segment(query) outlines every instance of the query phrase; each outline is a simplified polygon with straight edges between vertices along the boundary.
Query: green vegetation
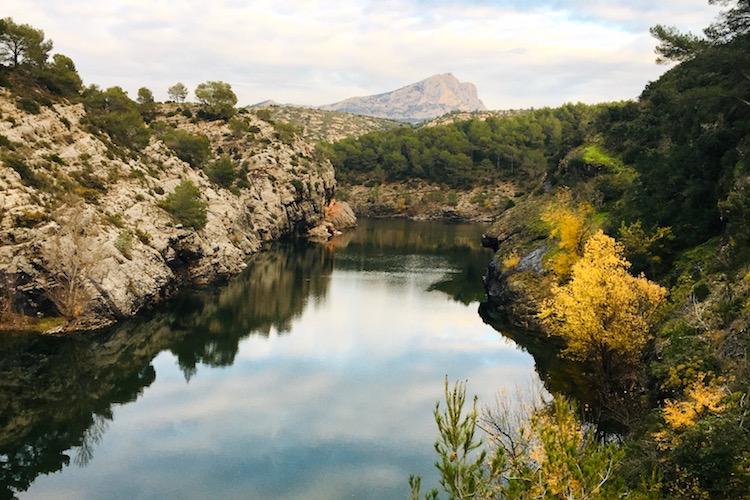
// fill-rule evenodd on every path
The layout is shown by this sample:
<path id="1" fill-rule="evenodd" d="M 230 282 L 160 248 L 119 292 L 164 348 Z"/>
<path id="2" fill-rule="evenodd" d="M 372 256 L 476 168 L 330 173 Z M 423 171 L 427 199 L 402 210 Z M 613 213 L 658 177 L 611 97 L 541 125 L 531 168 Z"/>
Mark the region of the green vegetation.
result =
<path id="1" fill-rule="evenodd" d="M 221 186 L 226 188 L 230 187 L 237 177 L 237 170 L 235 165 L 231 158 L 226 155 L 222 155 L 220 158 L 213 162 L 205 168 L 206 174 L 210 180 Z"/>
<path id="2" fill-rule="evenodd" d="M 289 123 L 277 122 L 273 123 L 276 138 L 285 144 L 291 144 L 296 136 L 298 136 L 301 132 L 301 128 Z"/>
<path id="3" fill-rule="evenodd" d="M 445 410 L 441 412 L 439 402 L 433 414 L 440 434 L 435 446 L 438 457 L 437 467 L 440 473 L 440 484 L 450 499 L 491 498 L 526 499 L 548 498 L 552 499 L 619 498 L 624 492 L 622 482 L 613 477 L 611 472 L 621 458 L 622 452 L 614 442 L 600 442 L 593 429 L 580 422 L 575 404 L 560 396 L 547 403 L 533 401 L 526 415 L 515 415 L 509 406 L 503 406 L 483 419 L 490 427 L 487 444 L 477 437 L 479 415 L 476 396 L 469 411 L 465 411 L 466 389 L 465 384 L 457 383 L 451 390 L 445 382 Z M 409 480 L 412 500 L 419 500 L 421 492 L 421 479 L 412 475 Z M 424 495 L 425 499 L 437 499 L 440 493 L 435 488 Z M 514 422 L 525 422 L 524 427 L 515 427 Z"/>
<path id="4" fill-rule="evenodd" d="M 201 199 L 200 192 L 193 182 L 184 179 L 180 184 L 176 186 L 174 191 L 168 195 L 162 204 L 162 207 L 171 214 L 176 221 L 184 226 L 199 230 L 206 226 L 207 220 L 207 207 L 205 202 Z"/>
<path id="5" fill-rule="evenodd" d="M 132 252 L 134 240 L 133 237 L 134 236 L 132 231 L 125 229 L 119 232 L 117 239 L 116 239 L 114 244 L 115 248 L 126 258 L 130 261 L 132 258 Z"/>
<path id="6" fill-rule="evenodd" d="M 345 183 L 366 183 L 373 178 L 394 181 L 417 178 L 461 188 L 491 183 L 501 180 L 513 180 L 536 184 L 547 171 L 554 168 L 568 151 L 581 145 L 593 129 L 595 119 L 607 106 L 589 106 L 581 104 L 571 104 L 555 109 L 546 108 L 511 116 L 468 121 L 439 126 L 419 128 L 406 127 L 369 133 L 357 138 L 348 138 L 334 144 L 322 146 L 336 168 L 338 178 Z"/>
<path id="7" fill-rule="evenodd" d="M 206 136 L 193 134 L 184 130 L 175 128 L 166 128 L 160 133 L 160 137 L 165 144 L 175 153 L 178 158 L 186 162 L 196 168 L 200 167 L 211 157 L 211 152 L 210 141 Z"/>
<path id="8" fill-rule="evenodd" d="M 464 398 L 446 393 L 450 413 L 436 416 L 439 432 L 437 446 L 442 485 L 449 497 L 552 498 L 745 498 L 750 490 L 749 362 L 750 336 L 750 79 L 744 69 L 750 66 L 750 1 L 718 2 L 730 7 L 700 36 L 681 33 L 674 28 L 654 27 L 660 59 L 682 61 L 645 89 L 638 101 L 597 106 L 562 127 L 564 139 L 529 143 L 543 168 L 518 180 L 535 188 L 502 216 L 494 233 L 506 235 L 496 258 L 504 286 L 515 296 L 497 296 L 514 302 L 512 311 L 533 323 L 560 344 L 557 359 L 583 378 L 570 386 L 556 384 L 581 401 L 580 417 L 557 400 L 541 412 L 552 426 L 537 432 L 538 413 L 494 433 L 508 419 L 488 419 L 488 444 L 477 447 L 471 418 L 458 419 Z M 415 175 L 412 151 L 424 152 L 433 137 L 441 137 L 441 148 L 450 150 L 444 139 L 453 136 L 460 145 L 473 122 L 464 122 L 436 131 L 406 129 L 381 135 L 383 146 L 367 137 L 330 146 L 333 161 L 342 166 L 351 182 L 394 177 L 400 164 L 407 175 Z M 533 459 L 506 475 L 502 471 L 503 439 L 535 434 Z M 482 178 L 461 179 L 465 172 L 482 173 L 471 156 L 471 164 L 446 172 L 447 183 L 459 185 Z M 535 248 L 544 251 L 542 274 L 516 268 Z M 593 428 L 592 447 L 565 438 L 572 427 L 580 437 Z M 542 113 L 558 114 L 559 110 L 543 110 L 498 121 L 517 124 Z M 584 474 L 589 470 L 602 480 L 598 487 Z M 437 156 L 426 162 L 427 171 L 436 168 Z M 497 136 L 486 147 L 508 142 Z M 533 491 L 533 484 L 544 485 L 545 491 Z M 416 495 L 418 481 L 410 480 Z M 560 447 L 546 448 L 555 440 Z"/>
<path id="9" fill-rule="evenodd" d="M 4 75 L 0 74 L 2 85 L 10 88 L 22 99 L 26 100 L 21 109 L 35 109 L 34 104 L 47 104 L 51 102 L 45 93 L 63 97 L 76 97 L 81 89 L 81 80 L 71 59 L 61 54 L 53 54 L 51 62 L 48 57 L 53 45 L 51 41 L 45 39 L 44 32 L 25 24 L 17 24 L 10 18 L 0 19 L 0 73 L 8 72 Z M 28 104 L 30 100 L 33 104 Z"/>
<path id="10" fill-rule="evenodd" d="M 137 101 L 142 116 L 145 121 L 149 122 L 153 120 L 156 114 L 156 105 L 153 94 L 147 87 L 142 87 L 138 89 Z"/>
<path id="11" fill-rule="evenodd" d="M 168 95 L 170 100 L 177 103 L 181 103 L 184 102 L 188 94 L 188 90 L 186 86 L 180 82 L 179 82 L 168 88 Z"/>
<path id="12" fill-rule="evenodd" d="M 5 18 L 0 21 L 0 63 L 16 68 L 23 65 L 39 68 L 45 66 L 49 53 L 52 48 L 52 42 L 45 39 L 44 31 L 33 28 L 27 24 L 17 24 L 10 18 Z"/>
<path id="13" fill-rule="evenodd" d="M 237 102 L 237 97 L 228 83 L 217 81 L 209 81 L 198 85 L 195 90 L 196 97 L 201 105 L 200 114 L 202 118 L 209 119 L 220 119 L 227 120 L 231 118 L 236 112 L 235 106 Z"/>
<path id="14" fill-rule="evenodd" d="M 83 100 L 87 114 L 87 118 L 94 130 L 105 133 L 109 136 L 114 143 L 124 147 L 139 150 L 148 144 L 150 132 L 145 124 L 138 104 L 130 99 L 125 91 L 119 87 L 112 87 L 103 91 L 92 85 L 86 89 L 83 95 Z"/>

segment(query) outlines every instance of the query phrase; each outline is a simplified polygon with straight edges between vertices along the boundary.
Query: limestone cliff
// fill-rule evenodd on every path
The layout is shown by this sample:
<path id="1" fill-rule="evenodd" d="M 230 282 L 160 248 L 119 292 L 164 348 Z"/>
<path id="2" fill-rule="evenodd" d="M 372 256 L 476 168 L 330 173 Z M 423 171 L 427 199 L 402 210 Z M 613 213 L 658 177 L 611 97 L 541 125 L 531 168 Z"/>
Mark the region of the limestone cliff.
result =
<path id="1" fill-rule="evenodd" d="M 154 134 L 143 152 L 117 148 L 105 134 L 91 132 L 83 105 L 57 101 L 32 114 L 19 109 L 12 94 L 0 90 L 0 238 L 0 276 L 4 281 L 5 305 L 21 318 L 31 315 L 58 316 L 52 295 L 61 285 L 55 276 L 71 272 L 72 259 L 86 264 L 80 278 L 82 305 L 77 317 L 62 324 L 63 330 L 97 327 L 131 315 L 171 294 L 182 283 L 207 283 L 242 271 L 247 258 L 269 241 L 294 233 L 302 234 L 323 222 L 325 210 L 334 193 L 335 181 L 332 165 L 315 154 L 314 146 L 297 137 L 280 141 L 272 125 L 247 112 L 241 117 L 248 122 L 251 133 L 236 134 L 225 121 L 207 121 L 189 118 L 174 105 L 162 105 L 154 121 L 208 137 L 212 155 L 229 155 L 246 181 L 227 189 L 209 180 L 204 171 L 181 160 Z M 180 225 L 162 207 L 165 199 L 183 179 L 196 185 L 207 208 L 207 225 L 198 231 Z M 70 224 L 72 206 L 78 226 Z"/>

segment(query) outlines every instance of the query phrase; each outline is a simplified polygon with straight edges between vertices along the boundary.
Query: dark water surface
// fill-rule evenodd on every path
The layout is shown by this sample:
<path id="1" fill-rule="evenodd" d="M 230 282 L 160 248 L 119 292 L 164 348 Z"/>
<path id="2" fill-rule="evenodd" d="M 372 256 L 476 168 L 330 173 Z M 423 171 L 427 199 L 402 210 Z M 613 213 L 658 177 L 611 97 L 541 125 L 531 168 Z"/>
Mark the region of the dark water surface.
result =
<path id="1" fill-rule="evenodd" d="M 532 357 L 484 323 L 477 312 L 482 293 L 481 276 L 491 255 L 479 247 L 480 226 L 364 219 L 357 230 L 338 238 L 325 247 L 289 243 L 257 256 L 245 272 L 224 286 L 188 292 L 148 317 L 134 320 L 102 333 L 59 338 L 28 336 L 0 337 L 0 498 L 10 494 L 31 498 L 314 498 L 406 498 L 408 474 L 420 473 L 428 485 L 436 484 L 433 444 L 436 434 L 431 409 L 442 395 L 442 378 L 469 379 L 469 390 L 490 402 L 503 387 L 511 392 L 538 381 Z"/>

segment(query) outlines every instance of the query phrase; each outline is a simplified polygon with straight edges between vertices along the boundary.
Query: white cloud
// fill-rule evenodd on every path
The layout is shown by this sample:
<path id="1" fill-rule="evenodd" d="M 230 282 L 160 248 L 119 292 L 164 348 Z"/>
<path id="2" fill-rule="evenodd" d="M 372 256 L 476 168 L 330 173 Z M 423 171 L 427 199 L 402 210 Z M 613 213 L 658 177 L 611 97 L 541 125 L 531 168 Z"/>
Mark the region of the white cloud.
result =
<path id="1" fill-rule="evenodd" d="M 244 104 L 269 98 L 292 103 L 320 104 L 358 95 L 386 91 L 436 73 L 453 72 L 461 79 L 475 82 L 487 106 L 495 108 L 537 106 L 574 100 L 595 101 L 635 97 L 647 81 L 656 78 L 665 68 L 654 65 L 653 42 L 647 31 L 649 25 L 663 21 L 696 30 L 708 23 L 716 12 L 705 0 L 667 0 L 657 3 L 640 0 L 530 2 L 520 8 L 516 2 L 429 2 L 422 0 L 333 2 L 318 0 L 199 1 L 133 0 L 100 2 L 92 0 L 5 0 L 3 13 L 43 28 L 55 42 L 56 49 L 74 58 L 85 81 L 106 86 L 120 84 L 132 93 L 143 84 L 163 98 L 167 87 L 179 79 L 191 86 L 208 79 L 222 79 L 232 83 Z"/>

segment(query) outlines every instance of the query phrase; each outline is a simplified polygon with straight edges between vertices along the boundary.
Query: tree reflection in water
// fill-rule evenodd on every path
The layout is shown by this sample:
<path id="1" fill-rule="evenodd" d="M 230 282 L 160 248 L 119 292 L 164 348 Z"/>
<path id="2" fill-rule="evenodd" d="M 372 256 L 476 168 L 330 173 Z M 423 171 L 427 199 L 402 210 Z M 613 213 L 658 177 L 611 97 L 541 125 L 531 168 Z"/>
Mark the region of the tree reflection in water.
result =
<path id="1" fill-rule="evenodd" d="M 308 305 L 325 301 L 334 267 L 343 271 L 400 273 L 408 268 L 410 255 L 434 259 L 438 268 L 446 270 L 443 277 L 428 288 L 466 304 L 482 299 L 481 276 L 490 256 L 479 244 L 480 229 L 475 226 L 401 221 L 364 221 L 358 229 L 321 246 L 302 242 L 282 244 L 255 257 L 245 272 L 224 285 L 185 292 L 159 308 L 160 312 L 137 318 L 102 332 L 62 337 L 24 335 L 0 337 L 0 499 L 26 490 L 38 475 L 51 473 L 71 464 L 83 466 L 89 463 L 113 416 L 113 406 L 135 401 L 157 378 L 152 361 L 161 351 L 173 352 L 187 381 L 194 376 L 201 364 L 214 367 L 234 364 L 241 340 L 251 335 L 267 336 L 273 331 L 282 334 L 291 331 L 294 320 L 302 315 Z"/>
<path id="2" fill-rule="evenodd" d="M 245 272 L 224 286 L 207 288 L 181 295 L 166 306 L 164 312 L 128 322 L 103 332 L 62 337 L 21 335 L 0 337 L 0 498 L 9 497 L 15 492 L 25 491 L 38 475 L 57 471 L 73 462 L 81 467 L 88 463 L 112 416 L 112 406 L 136 400 L 155 379 L 156 374 L 151 362 L 156 355 L 165 350 L 174 353 L 187 379 L 194 375 L 199 363 L 211 366 L 227 366 L 233 363 L 241 340 L 248 335 L 268 335 L 273 328 L 282 333 L 290 330 L 293 319 L 302 314 L 308 302 L 324 300 L 333 266 L 333 254 L 330 248 L 301 244 L 282 246 L 257 256 Z"/>

